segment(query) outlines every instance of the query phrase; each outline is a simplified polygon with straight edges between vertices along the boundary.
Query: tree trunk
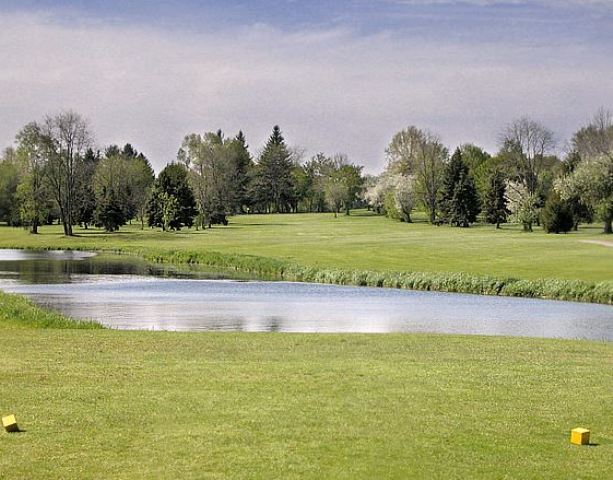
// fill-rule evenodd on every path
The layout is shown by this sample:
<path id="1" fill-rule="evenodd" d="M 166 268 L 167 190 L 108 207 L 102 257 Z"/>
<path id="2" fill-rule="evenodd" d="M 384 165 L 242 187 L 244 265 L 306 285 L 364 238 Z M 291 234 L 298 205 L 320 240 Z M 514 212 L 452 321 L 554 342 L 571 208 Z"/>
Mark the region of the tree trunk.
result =
<path id="1" fill-rule="evenodd" d="M 613 217 L 607 217 L 609 218 L 605 218 L 604 227 L 604 233 L 607 234 L 612 234 L 613 232 Z"/>
<path id="2" fill-rule="evenodd" d="M 432 209 L 429 213 L 429 219 L 431 224 L 434 224 L 436 220 L 436 214 L 435 210 Z"/>
<path id="3" fill-rule="evenodd" d="M 35 220 L 32 224 L 30 232 L 32 234 L 38 234 L 38 224 Z"/>

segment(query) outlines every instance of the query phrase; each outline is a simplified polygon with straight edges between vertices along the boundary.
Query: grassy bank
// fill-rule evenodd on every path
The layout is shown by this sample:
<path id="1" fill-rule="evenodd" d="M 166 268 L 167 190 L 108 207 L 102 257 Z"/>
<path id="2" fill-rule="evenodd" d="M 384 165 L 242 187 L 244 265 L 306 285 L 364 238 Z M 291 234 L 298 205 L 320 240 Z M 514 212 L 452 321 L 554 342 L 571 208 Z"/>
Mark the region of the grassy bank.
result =
<path id="1" fill-rule="evenodd" d="M 4 436 L 0 445 L 0 471 L 17 478 L 445 478 L 605 478 L 613 451 L 613 378 L 610 373 L 613 357 L 613 348 L 607 343 L 455 336 L 408 335 L 185 334 L 150 332 L 32 330 L 0 330 L 0 380 L 3 386 L 2 413 L 15 413 L 25 433 Z M 569 429 L 579 425 L 591 428 L 595 447 L 577 447 L 569 445 Z"/>
<path id="2" fill-rule="evenodd" d="M 99 323 L 91 321 L 85 321 L 73 320 L 65 317 L 58 313 L 40 308 L 24 297 L 19 295 L 9 294 L 0 291 L 0 329 L 48 328 L 59 329 L 99 329 L 103 328 Z"/>
<path id="3" fill-rule="evenodd" d="M 402 224 L 364 212 L 358 212 L 352 216 L 335 218 L 330 215 L 259 215 L 234 217 L 230 226 L 203 231 L 188 231 L 165 233 L 149 229 L 142 231 L 137 227 L 127 227 L 119 234 L 106 234 L 98 230 L 78 230 L 75 238 L 62 237 L 59 227 L 43 227 L 39 236 L 30 235 L 22 229 L 0 228 L 0 247 L 94 249 L 133 254 L 152 261 L 199 264 L 213 268 L 229 268 L 264 276 L 275 276 L 289 280 L 471 293 L 505 295 L 583 301 L 613 304 L 613 248 L 586 242 L 601 239 L 598 226 L 588 227 L 567 235 L 547 235 L 539 231 L 527 235 L 514 225 L 499 231 L 489 226 L 477 226 L 470 229 L 435 227 L 424 223 Z"/>

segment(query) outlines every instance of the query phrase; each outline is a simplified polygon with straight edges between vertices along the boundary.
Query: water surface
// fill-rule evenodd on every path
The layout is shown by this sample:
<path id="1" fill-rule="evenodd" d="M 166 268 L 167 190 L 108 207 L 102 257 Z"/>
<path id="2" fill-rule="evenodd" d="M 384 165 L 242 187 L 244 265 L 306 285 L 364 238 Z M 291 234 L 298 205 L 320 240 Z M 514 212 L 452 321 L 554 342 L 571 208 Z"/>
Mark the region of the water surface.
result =
<path id="1" fill-rule="evenodd" d="M 40 305 L 52 308 L 74 318 L 92 318 L 112 328 L 193 331 L 363 332 L 425 332 L 613 340 L 613 306 L 517 298 L 284 282 L 246 281 L 234 278 L 229 273 L 205 272 L 169 266 L 152 265 L 138 259 L 127 257 L 95 256 L 82 252 L 36 252 L 0 250 L 0 288 L 6 291 L 24 294 Z"/>

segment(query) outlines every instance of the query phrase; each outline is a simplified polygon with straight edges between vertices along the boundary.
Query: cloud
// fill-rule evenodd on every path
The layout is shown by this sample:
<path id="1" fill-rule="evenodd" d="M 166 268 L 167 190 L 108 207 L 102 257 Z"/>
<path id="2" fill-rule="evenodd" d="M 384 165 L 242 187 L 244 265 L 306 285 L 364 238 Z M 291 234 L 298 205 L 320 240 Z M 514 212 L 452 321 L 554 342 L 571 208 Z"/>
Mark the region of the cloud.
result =
<path id="1" fill-rule="evenodd" d="M 383 167 L 385 146 L 396 131 L 412 123 L 438 132 L 450 147 L 470 140 L 494 150 L 499 129 L 514 118 L 526 114 L 544 121 L 562 137 L 570 134 L 601 105 L 613 106 L 613 64 L 606 47 L 599 49 L 590 44 L 520 45 L 486 42 L 478 44 L 428 40 L 386 32 L 364 35 L 343 27 L 289 31 L 261 24 L 212 31 L 186 32 L 141 26 L 87 23 L 59 24 L 49 14 L 0 13 L 0 145 L 9 145 L 18 129 L 29 121 L 69 107 L 90 118 L 99 145 L 130 142 L 151 158 L 157 170 L 174 158 L 185 133 L 223 129 L 228 135 L 243 129 L 254 152 L 263 145 L 273 125 L 280 124 L 289 142 L 313 152 L 346 152 L 354 162 L 366 165 L 373 172 Z"/>

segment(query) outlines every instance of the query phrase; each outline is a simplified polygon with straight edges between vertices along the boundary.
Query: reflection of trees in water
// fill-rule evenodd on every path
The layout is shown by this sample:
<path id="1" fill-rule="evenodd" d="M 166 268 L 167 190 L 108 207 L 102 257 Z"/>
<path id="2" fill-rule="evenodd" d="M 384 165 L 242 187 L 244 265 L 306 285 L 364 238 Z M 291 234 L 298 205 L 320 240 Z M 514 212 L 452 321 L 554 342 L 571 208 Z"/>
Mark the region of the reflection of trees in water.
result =
<path id="1" fill-rule="evenodd" d="M 20 260 L 0 261 L 0 271 L 18 273 L 20 282 L 31 284 L 52 284 L 71 283 L 73 275 L 130 275 L 153 276 L 166 278 L 207 279 L 245 278 L 246 276 L 230 272 L 214 272 L 199 270 L 197 266 L 178 266 L 149 263 L 141 259 L 127 256 L 118 257 L 106 256 L 97 256 L 84 259 L 62 260 L 53 258 L 50 254 L 49 258 L 24 259 Z M 13 275 L 4 277 L 14 279 Z"/>
<path id="2" fill-rule="evenodd" d="M 264 326 L 264 330 L 268 332 L 277 332 L 281 331 L 282 318 L 277 316 L 270 316 L 265 319 L 266 324 Z"/>
<path id="3" fill-rule="evenodd" d="M 149 267 L 145 262 L 131 261 L 111 261 L 95 258 L 83 260 L 65 260 L 43 259 L 12 261 L 0 262 L 0 270 L 18 273 L 21 282 L 33 284 L 54 283 L 70 283 L 72 275 L 89 274 L 128 274 L 143 275 L 150 274 Z"/>

